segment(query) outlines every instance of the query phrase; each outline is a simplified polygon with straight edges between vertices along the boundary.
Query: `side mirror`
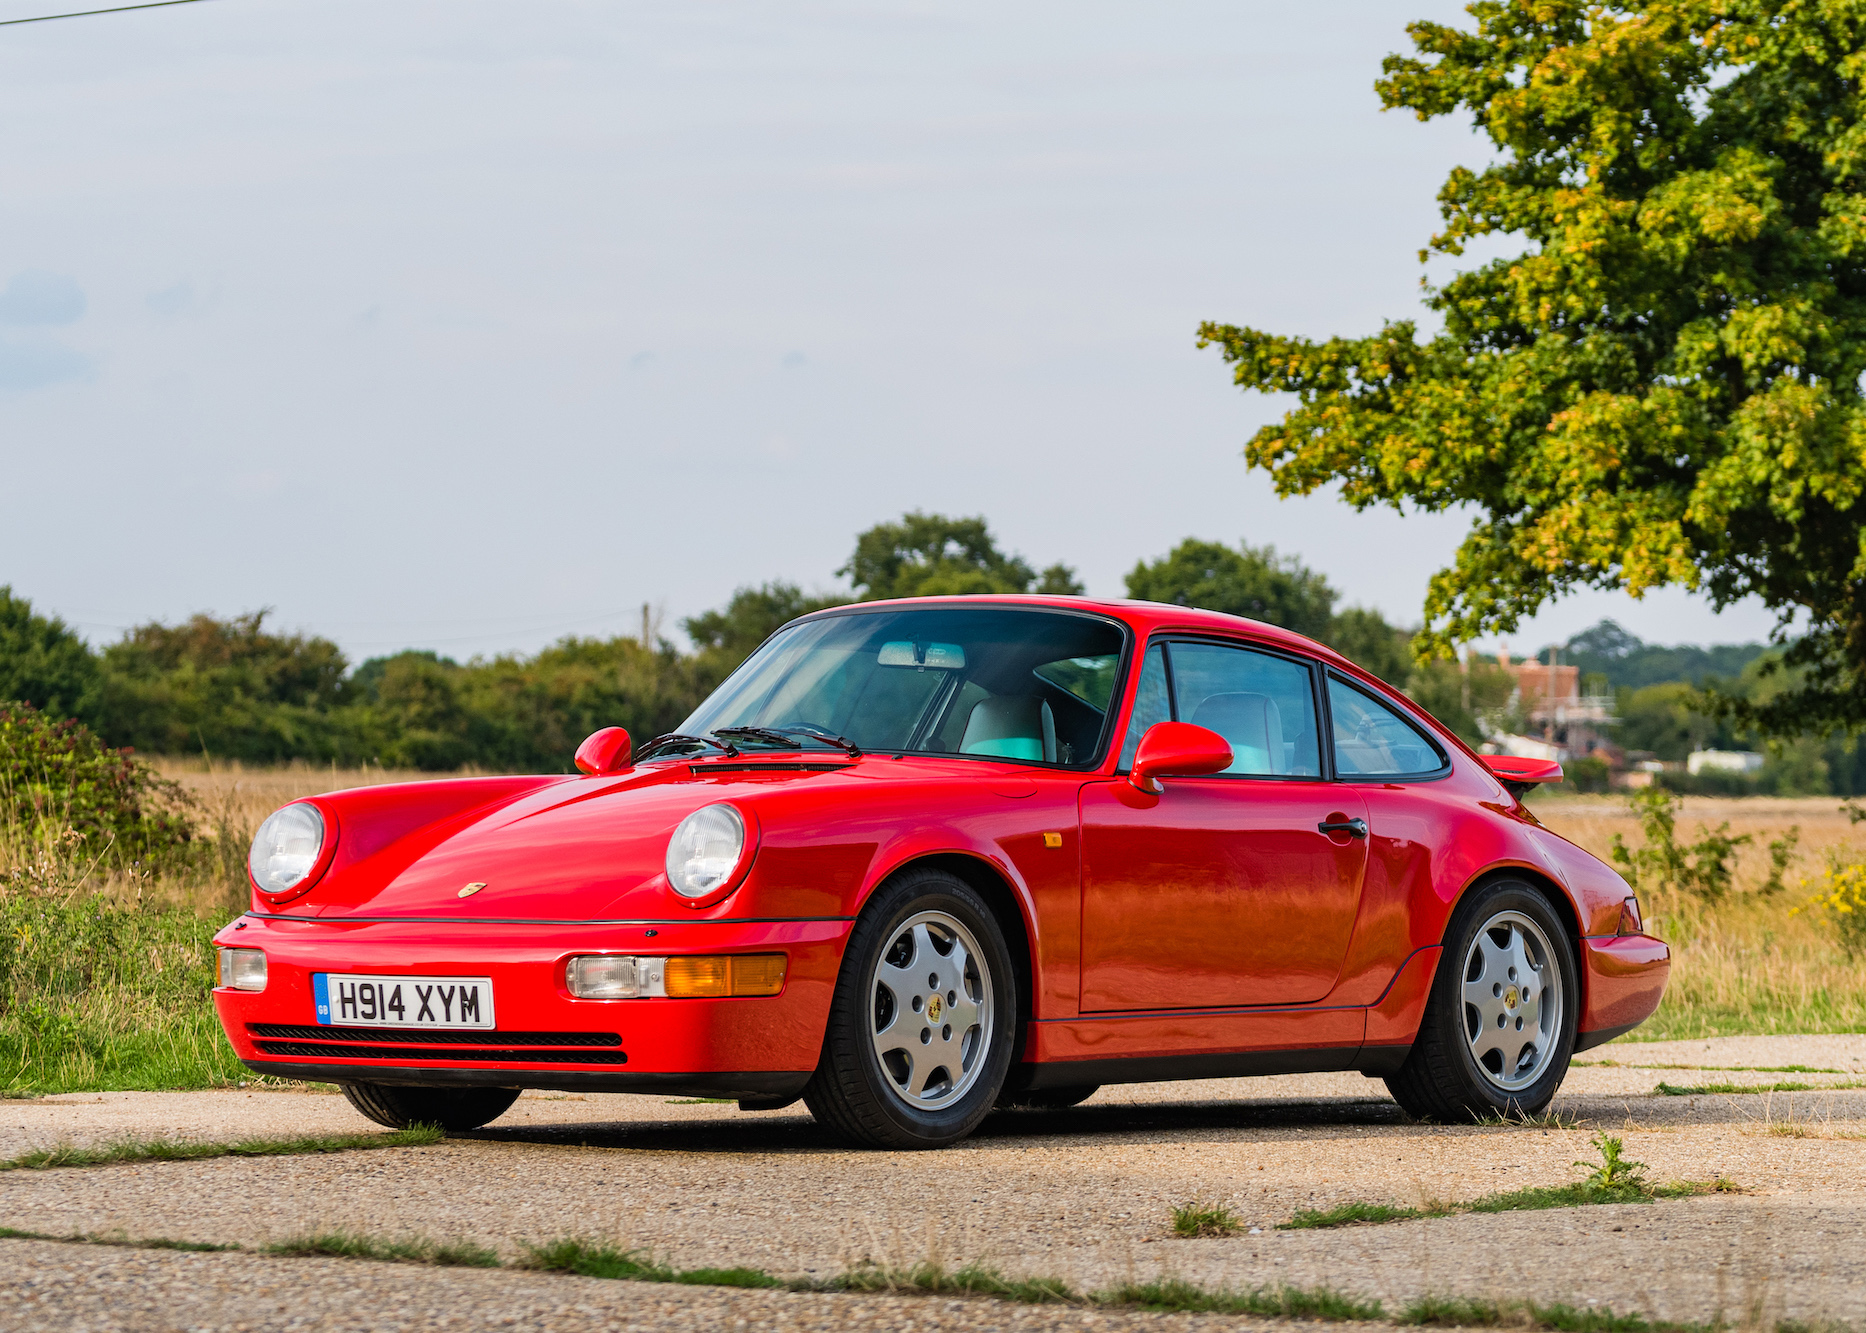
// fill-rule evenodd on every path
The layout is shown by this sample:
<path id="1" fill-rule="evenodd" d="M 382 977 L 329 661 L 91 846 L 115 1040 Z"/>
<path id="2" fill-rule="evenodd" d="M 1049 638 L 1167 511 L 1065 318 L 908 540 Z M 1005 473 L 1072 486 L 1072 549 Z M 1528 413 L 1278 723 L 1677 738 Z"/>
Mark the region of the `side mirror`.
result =
<path id="1" fill-rule="evenodd" d="M 1162 777 L 1206 775 L 1223 771 L 1233 764 L 1233 751 L 1224 737 L 1207 728 L 1180 722 L 1161 722 L 1148 729 L 1138 745 L 1129 780 L 1136 788 L 1151 793 L 1163 792 Z"/>
<path id="2" fill-rule="evenodd" d="M 575 766 L 586 775 L 607 776 L 631 769 L 631 740 L 626 730 L 619 727 L 607 727 L 592 733 L 578 748 L 575 754 Z"/>

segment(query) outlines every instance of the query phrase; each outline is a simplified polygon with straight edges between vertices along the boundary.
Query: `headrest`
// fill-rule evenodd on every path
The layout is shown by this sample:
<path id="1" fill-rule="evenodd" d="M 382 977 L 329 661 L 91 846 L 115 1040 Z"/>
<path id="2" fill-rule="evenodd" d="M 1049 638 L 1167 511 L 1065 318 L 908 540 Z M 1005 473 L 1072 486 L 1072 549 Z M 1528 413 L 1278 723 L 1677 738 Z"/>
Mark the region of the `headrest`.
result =
<path id="1" fill-rule="evenodd" d="M 1234 692 L 1211 695 L 1200 704 L 1189 721 L 1221 734 L 1231 744 L 1235 760 L 1228 772 L 1275 774 L 1283 771 L 1284 744 L 1280 712 L 1272 698 L 1257 693 Z"/>
<path id="2" fill-rule="evenodd" d="M 1021 759 L 1055 762 L 1057 750 L 1053 715 L 1047 702 L 1031 696 L 998 696 L 981 699 L 971 710 L 959 747 L 961 753 L 984 754 Z"/>

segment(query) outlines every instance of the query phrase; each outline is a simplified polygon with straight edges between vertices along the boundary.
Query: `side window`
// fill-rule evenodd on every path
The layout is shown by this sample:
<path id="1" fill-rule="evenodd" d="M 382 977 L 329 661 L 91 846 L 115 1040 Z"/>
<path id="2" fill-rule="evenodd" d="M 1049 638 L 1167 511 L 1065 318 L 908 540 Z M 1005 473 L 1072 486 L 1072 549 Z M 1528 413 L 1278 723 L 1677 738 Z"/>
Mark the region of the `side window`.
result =
<path id="1" fill-rule="evenodd" d="M 1266 653 L 1214 644 L 1174 642 L 1170 647 L 1173 692 L 1178 719 L 1220 733 L 1231 745 L 1235 762 L 1225 772 L 1238 775 L 1320 777 L 1320 748 L 1311 673 L 1304 664 Z"/>
<path id="2" fill-rule="evenodd" d="M 1129 769 L 1143 734 L 1154 725 L 1172 719 L 1166 675 L 1164 647 L 1156 643 L 1146 653 L 1131 717 L 1124 743 L 1119 766 L 1124 771 Z"/>
<path id="3" fill-rule="evenodd" d="M 1359 689 L 1331 676 L 1328 685 L 1336 768 L 1339 777 L 1403 777 L 1435 773 L 1446 765 L 1448 758 L 1435 742 L 1389 707 Z"/>

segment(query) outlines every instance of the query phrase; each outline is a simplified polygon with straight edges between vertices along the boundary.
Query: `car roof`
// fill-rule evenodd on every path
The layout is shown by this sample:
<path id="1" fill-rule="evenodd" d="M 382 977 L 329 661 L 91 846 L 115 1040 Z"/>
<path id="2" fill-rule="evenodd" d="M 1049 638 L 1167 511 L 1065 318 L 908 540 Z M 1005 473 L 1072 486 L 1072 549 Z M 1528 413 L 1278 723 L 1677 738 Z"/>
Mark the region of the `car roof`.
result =
<path id="1" fill-rule="evenodd" d="M 860 610 L 969 605 L 1018 606 L 1080 612 L 1099 612 L 1126 622 L 1142 640 L 1155 631 L 1176 631 L 1219 634 L 1228 637 L 1246 636 L 1263 643 L 1284 647 L 1347 668 L 1358 676 L 1366 673 L 1329 647 L 1280 626 L 1215 611 L 1166 603 L 1126 599 L 1101 599 L 1078 596 L 1034 594 L 975 594 L 878 600 L 824 609 L 798 619 L 807 620 Z"/>

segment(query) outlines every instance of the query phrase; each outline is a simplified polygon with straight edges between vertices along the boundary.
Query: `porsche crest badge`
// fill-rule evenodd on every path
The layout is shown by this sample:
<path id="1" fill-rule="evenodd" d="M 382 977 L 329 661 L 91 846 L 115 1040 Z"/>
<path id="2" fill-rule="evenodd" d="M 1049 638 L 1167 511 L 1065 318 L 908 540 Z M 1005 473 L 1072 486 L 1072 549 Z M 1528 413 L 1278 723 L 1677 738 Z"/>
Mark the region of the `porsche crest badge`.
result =
<path id="1" fill-rule="evenodd" d="M 471 882 L 462 887 L 456 895 L 460 898 L 467 898 L 486 888 L 487 882 Z"/>

